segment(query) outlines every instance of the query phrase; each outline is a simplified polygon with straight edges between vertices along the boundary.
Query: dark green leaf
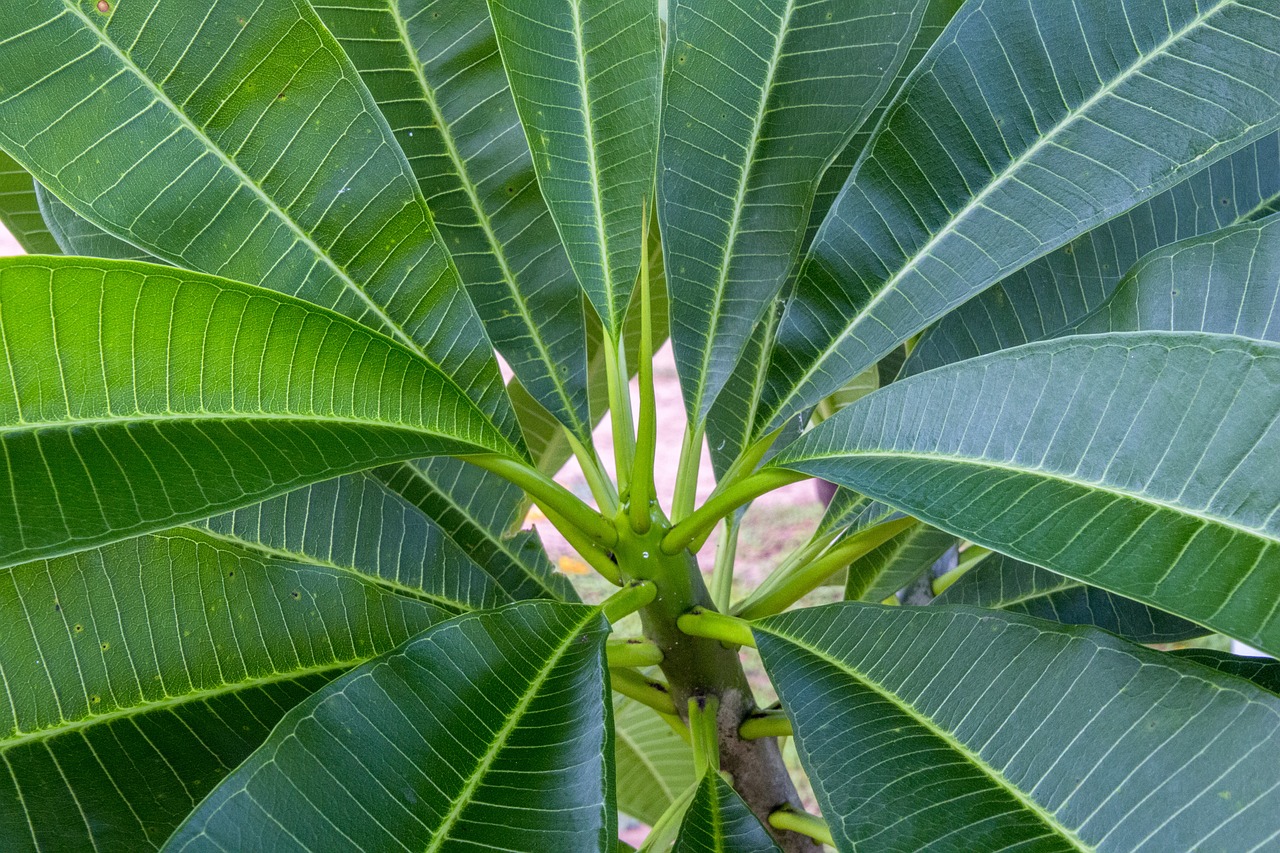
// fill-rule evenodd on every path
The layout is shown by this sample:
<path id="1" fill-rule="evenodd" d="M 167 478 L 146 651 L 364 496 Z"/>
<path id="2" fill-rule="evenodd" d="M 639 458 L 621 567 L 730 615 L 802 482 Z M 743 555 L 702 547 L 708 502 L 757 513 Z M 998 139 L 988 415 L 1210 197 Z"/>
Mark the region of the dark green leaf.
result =
<path id="1" fill-rule="evenodd" d="M 583 312 L 577 303 L 578 285 L 539 188 L 508 84 L 485 0 L 344 0 L 340 2 L 316 2 L 312 4 L 359 71 L 408 158 L 443 239 L 494 344 L 531 394 L 582 440 L 588 436 Z"/>
<path id="2" fill-rule="evenodd" d="M 685 813 L 672 853 L 781 853 L 768 832 L 730 785 L 716 771 L 707 771 Z"/>
<path id="3" fill-rule="evenodd" d="M 1272 658 L 1248 657 L 1207 649 L 1190 648 L 1171 651 L 1169 654 L 1181 659 L 1194 662 L 1226 674 L 1245 679 L 1274 694 L 1280 695 L 1280 662 Z"/>
<path id="4" fill-rule="evenodd" d="M 848 567 L 844 598 L 877 603 L 910 584 L 926 572 L 948 551 L 956 545 L 956 536 L 927 524 L 916 523 L 864 556 L 856 560 Z"/>
<path id="5" fill-rule="evenodd" d="M 495 580 L 473 561 L 430 518 L 372 474 L 362 472 L 318 483 L 199 523 L 212 534 L 280 558 L 347 571 L 398 594 L 425 600 L 453 613 L 495 607 L 510 600 Z"/>
<path id="6" fill-rule="evenodd" d="M 675 0 L 670 4 L 658 175 L 659 203 L 673 306 L 672 339 L 689 419 L 700 424 L 737 362 L 755 325 L 785 282 L 796 258 L 816 187 L 824 169 L 889 88 L 919 25 L 926 0 L 749 0 Z"/>
<path id="7" fill-rule="evenodd" d="M 579 281 L 602 321 L 609 339 L 617 340 L 640 264 L 644 204 L 651 196 L 656 153 L 660 52 L 660 35 L 657 4 L 646 0 L 619 0 L 603 4 L 574 0 L 543 0 L 535 9 L 517 0 L 488 0 L 501 54 L 541 187 Z"/>
<path id="8" fill-rule="evenodd" d="M 27 253 L 53 255 L 62 253 L 59 245 L 45 223 L 40 211 L 33 179 L 25 169 L 6 154 L 0 151 L 0 222 Z"/>
<path id="9" fill-rule="evenodd" d="M 778 334 L 756 431 L 760 435 L 809 408 L 916 332 L 1010 273 L 1280 126 L 1280 106 L 1273 83 L 1280 75 L 1280 20 L 1268 0 L 1215 0 L 1209 4 L 1147 0 L 1067 5 L 1057 0 L 984 0 L 965 4 L 905 84 L 870 142 L 870 148 L 819 231 Z"/>
<path id="10" fill-rule="evenodd" d="M 61 200 L 90 222 L 168 262 L 285 292 L 364 322 L 415 350 L 456 380 L 514 444 L 521 441 L 492 349 L 436 230 L 408 163 L 355 69 L 309 5 L 293 0 L 210 0 L 198 16 L 185 0 L 132 0 L 110 3 L 105 14 L 93 3 L 70 0 L 35 0 L 0 7 L 0 145 Z"/>
<path id="11" fill-rule="evenodd" d="M 1099 632 L 970 608 L 905 608 L 847 603 L 785 613 L 755 624 L 755 635 L 764 662 L 792 721 L 800 754 L 840 850 L 980 851 L 1135 851 L 1262 850 L 1276 837 L 1275 810 L 1280 806 L 1280 700 L 1245 682 Z"/>
<path id="12" fill-rule="evenodd" d="M 446 376 L 403 346 L 341 316 L 276 292 L 195 273 L 131 262 L 61 258 L 13 258 L 0 261 L 0 377 L 0 433 L 7 484 L 0 507 L 0 566 L 54 555 L 189 521 L 255 502 L 322 479 L 396 460 L 449 452 L 516 452 L 473 402 Z"/>
<path id="13" fill-rule="evenodd" d="M 9 851 L 145 850 L 158 847 L 202 797 L 258 746 L 288 709 L 343 671 L 389 650 L 448 614 L 430 605 L 394 596 L 345 572 L 273 559 L 190 530 L 151 535 L 60 558 L 21 565 L 0 573 L 0 657 L 3 661 L 3 713 L 11 723 L 0 738 L 0 848 Z"/>
<path id="14" fill-rule="evenodd" d="M 441 849 L 600 850 L 612 848 L 618 835 L 613 808 L 609 690 L 603 655 L 608 626 L 595 607 L 529 601 L 489 612 L 464 615 L 436 626 L 399 648 L 347 674 L 286 715 L 262 747 L 216 788 L 169 841 L 168 850 L 329 850 L 337 846 L 368 850 L 408 847 L 433 853 Z"/>
<path id="15" fill-rule="evenodd" d="M 979 544 L 1188 618 L 1267 651 L 1280 652 L 1280 497 L 1269 460 L 1280 458 L 1280 346 L 1228 336 L 1183 332 L 1144 332 L 1056 339 L 1006 350 L 901 380 L 859 401 L 782 451 L 772 464 L 836 481 Z M 927 416 L 946 404 L 946 418 Z"/>
<path id="16" fill-rule="evenodd" d="M 1203 636 L 1209 632 L 1199 625 L 1149 606 L 1000 554 L 993 554 L 965 573 L 933 602 L 939 605 L 962 604 L 1022 614 L 1069 625 L 1089 625 L 1106 630 L 1138 643 L 1170 643 Z"/>
<path id="17" fill-rule="evenodd" d="M 904 371 L 907 375 L 989 352 L 1063 333 L 1109 298 L 1125 273 L 1144 256 L 1163 246 L 1254 218 L 1280 201 L 1280 135 L 1272 134 L 1224 159 L 1125 214 L 1098 227 L 1013 274 L 947 315 L 926 333 L 913 350 Z"/>

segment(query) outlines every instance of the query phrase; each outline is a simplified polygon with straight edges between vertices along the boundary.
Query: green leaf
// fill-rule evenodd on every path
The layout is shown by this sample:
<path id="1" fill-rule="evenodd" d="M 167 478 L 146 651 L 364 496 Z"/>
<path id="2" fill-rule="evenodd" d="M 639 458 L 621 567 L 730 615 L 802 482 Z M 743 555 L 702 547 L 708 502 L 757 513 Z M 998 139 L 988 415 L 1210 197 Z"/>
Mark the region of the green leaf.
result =
<path id="1" fill-rule="evenodd" d="M 926 0 L 921 22 L 904 61 L 880 101 L 866 118 L 823 173 L 817 188 L 809 215 L 801 251 L 807 252 L 818 229 L 869 142 L 872 134 L 905 81 L 962 5 L 964 0 Z"/>
<path id="2" fill-rule="evenodd" d="M 542 598 L 577 601 L 578 597 L 567 577 L 556 572 L 535 530 L 510 532 L 523 522 L 526 506 L 524 493 L 520 488 L 472 465 L 450 457 L 436 457 L 381 468 L 371 472 L 392 490 L 419 509 L 436 524 L 513 599 Z"/>
<path id="3" fill-rule="evenodd" d="M 1096 631 L 970 608 L 905 608 L 846 603 L 780 614 L 753 626 L 760 653 L 792 721 L 799 751 L 839 850 L 1013 851 L 1145 851 L 1262 849 L 1275 836 L 1275 809 L 1280 803 L 1280 766 L 1273 760 L 1280 743 L 1280 700 L 1242 681 Z"/>
<path id="4" fill-rule="evenodd" d="M 1129 269 L 1147 254 L 1170 244 L 1264 215 L 1280 201 L 1280 135 L 1272 134 L 1220 161 L 1125 214 L 1098 227 L 1013 274 L 944 317 L 924 335 L 911 354 L 903 374 L 908 375 L 989 352 L 1062 334 L 1108 299 Z"/>
<path id="5" fill-rule="evenodd" d="M 503 61 L 533 159 L 540 187 L 557 225 L 577 278 L 603 323 L 608 338 L 616 341 L 639 269 L 642 234 L 642 209 L 651 195 L 656 154 L 660 51 L 660 34 L 657 4 L 646 0 L 619 0 L 604 5 L 583 0 L 543 0 L 535 10 L 516 0 L 489 0 L 489 7 Z"/>
<path id="6" fill-rule="evenodd" d="M 652 826 L 696 779 L 690 747 L 670 726 L 649 708 L 625 697 L 614 695 L 614 723 L 618 810 Z"/>
<path id="7" fill-rule="evenodd" d="M 40 211 L 33 179 L 25 169 L 0 150 L 0 221 L 26 252 L 33 254 L 55 255 L 62 253 L 59 245 L 47 227 Z"/>
<path id="8" fill-rule="evenodd" d="M 197 523 L 212 534 L 276 557 L 346 571 L 397 594 L 424 600 L 450 612 L 492 608 L 510 600 L 494 579 L 464 553 L 432 519 L 373 475 L 363 472 L 322 482 Z"/>
<path id="9" fill-rule="evenodd" d="M 158 258 L 107 232 L 80 216 L 37 183 L 35 190 L 40 212 L 51 234 L 65 254 L 119 260 L 133 260 L 154 263 L 165 263 Z"/>
<path id="10" fill-rule="evenodd" d="M 494 611 L 464 615 L 433 627 L 400 648 L 347 674 L 289 713 L 259 750 L 217 787 L 170 840 L 167 850 L 283 850 L 330 849 L 341 836 L 343 846 L 367 850 L 406 847 L 430 851 L 460 847 L 542 850 L 599 850 L 612 848 L 617 835 L 612 793 L 609 690 L 603 652 L 609 627 L 595 607 L 527 601 Z"/>
<path id="11" fill-rule="evenodd" d="M 1280 71 L 1280 20 L 1267 0 L 1214 0 L 1209 4 L 1142 0 L 1065 7 L 1057 0 L 985 0 L 966 4 L 904 85 L 816 237 L 778 334 L 756 431 L 759 436 L 801 413 L 918 331 L 1005 276 L 1280 126 L 1280 105 L 1272 86 Z"/>
<path id="12" fill-rule="evenodd" d="M 1206 625 L 1269 652 L 1280 651 L 1280 519 L 1269 460 L 1280 457 L 1280 346 L 1228 336 L 1181 332 L 1144 332 L 1058 339 L 1006 350 L 904 379 L 859 401 L 783 450 L 772 464 L 835 481 L 979 544 Z M 946 418 L 929 416 L 946 403 Z"/>
<path id="13" fill-rule="evenodd" d="M 1107 301 L 1070 331 L 1083 334 L 1136 330 L 1179 330 L 1217 332 L 1280 343 L 1280 312 L 1275 311 L 1280 299 L 1280 213 L 1254 223 L 1247 223 L 1166 246 L 1144 257 L 1125 277 Z"/>
<path id="14" fill-rule="evenodd" d="M 782 305 L 776 300 L 767 310 L 747 341 L 738 362 L 708 411 L 705 428 L 709 453 L 717 478 L 723 477 L 738 458 L 751 444 L 755 416 L 766 375 L 770 349 L 782 312 Z"/>
<path id="15" fill-rule="evenodd" d="M 394 596 L 345 572 L 270 558 L 188 529 L 146 536 L 65 557 L 20 565 L 0 574 L 1 714 L 10 721 L 0 738 L 0 848 L 7 850 L 141 850 L 157 848 L 203 796 L 257 747 L 287 710 L 348 668 L 389 650 L 448 615 L 432 605 Z"/>
<path id="16" fill-rule="evenodd" d="M 768 832 L 737 793 L 717 772 L 709 770 L 703 777 L 685 814 L 673 849 L 674 853 L 781 853 Z"/>
<path id="17" fill-rule="evenodd" d="M 883 96 L 906 57 L 926 0 L 818 0 L 801 4 L 792 0 L 675 0 L 670 6 L 658 173 L 658 195 L 673 305 L 673 346 L 689 419 L 700 424 L 734 367 L 755 325 L 785 282 L 797 256 L 813 197 L 823 170 Z"/>
<path id="18" fill-rule="evenodd" d="M 86 0 L 38 0 L 0 10 L 0 38 L 5 58 L 0 87 L 0 145 L 48 190 L 98 227 L 176 265 L 267 287 L 332 309 L 390 335 L 452 376 L 514 444 L 521 441 L 491 346 L 462 288 L 406 159 L 350 61 L 308 5 L 294 0 L 217 0 L 200 16 L 179 0 L 114 1 L 106 14 Z"/>
<path id="19" fill-rule="evenodd" d="M 963 575 L 933 602 L 938 605 L 962 604 L 1022 614 L 1069 625 L 1092 625 L 1138 643 L 1171 643 L 1204 636 L 1208 632 L 1201 626 L 1152 607 L 1000 554 L 993 554 Z"/>
<path id="20" fill-rule="evenodd" d="M 956 545 L 956 536 L 927 524 L 916 523 L 853 563 L 848 567 L 844 598 L 877 603 L 907 586 L 927 571 L 949 550 Z"/>
<path id="21" fill-rule="evenodd" d="M 0 337 L 5 382 L 0 382 L 0 436 L 7 476 L 0 507 L 0 566 L 125 538 L 246 505 L 322 479 L 399 459 L 454 452 L 516 452 L 473 402 L 446 376 L 403 346 L 337 314 L 269 290 L 194 273 L 139 263 L 71 258 L 14 258 L 0 261 Z"/>
<path id="22" fill-rule="evenodd" d="M 1280 662 L 1272 658 L 1246 657 L 1209 649 L 1190 648 L 1175 650 L 1167 653 L 1180 659 L 1197 663 L 1223 673 L 1242 678 L 1251 682 L 1273 694 L 1280 695 Z"/>
<path id="23" fill-rule="evenodd" d="M 581 439 L 589 437 L 583 312 L 578 302 L 579 287 L 537 183 L 530 152 L 520 127 L 485 0 L 369 0 L 335 3 L 317 1 L 312 4 L 359 71 L 409 161 L 441 234 L 492 341 L 528 391 Z"/>

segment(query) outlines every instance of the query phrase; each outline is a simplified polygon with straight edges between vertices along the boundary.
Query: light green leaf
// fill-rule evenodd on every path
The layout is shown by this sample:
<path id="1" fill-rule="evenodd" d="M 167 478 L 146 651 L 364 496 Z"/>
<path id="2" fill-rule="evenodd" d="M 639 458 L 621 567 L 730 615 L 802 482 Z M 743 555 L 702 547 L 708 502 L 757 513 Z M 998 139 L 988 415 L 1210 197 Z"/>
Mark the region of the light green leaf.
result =
<path id="1" fill-rule="evenodd" d="M 1263 850 L 1275 836 L 1275 809 L 1280 806 L 1280 699 L 1248 683 L 1093 630 L 969 608 L 905 608 L 846 603 L 780 614 L 753 626 L 762 658 L 792 721 L 799 751 L 839 850 L 1009 851 L 1017 850 L 1161 853 L 1177 850 Z"/>
<path id="2" fill-rule="evenodd" d="M 492 341 L 528 391 L 581 439 L 588 438 L 583 312 L 578 302 L 579 287 L 539 188 L 508 84 L 485 0 L 319 0 L 312 4 L 359 71 L 410 163 L 440 232 Z"/>
<path id="3" fill-rule="evenodd" d="M 0 738 L 0 848 L 7 850 L 154 850 L 217 782 L 253 752 L 287 710 L 345 670 L 391 649 L 448 614 L 428 604 L 394 596 L 345 572 L 269 558 L 189 529 L 150 535 L 61 558 L 20 565 L 0 574 L 1 714 L 10 721 Z"/>
<path id="4" fill-rule="evenodd" d="M 166 850 L 328 850 L 342 837 L 341 846 L 367 850 L 408 847 L 433 853 L 442 849 L 605 850 L 613 847 L 618 834 L 612 796 L 609 689 L 603 651 L 609 627 L 595 607 L 529 601 L 493 611 L 464 615 L 435 626 L 398 649 L 347 674 L 286 715 L 262 747 L 216 788 L 174 835 Z"/>
<path id="5" fill-rule="evenodd" d="M 26 252 L 33 254 L 55 255 L 62 253 L 59 245 L 49 230 L 40 212 L 34 181 L 28 171 L 0 150 L 0 221 Z"/>
<path id="6" fill-rule="evenodd" d="M 938 605 L 968 605 L 1022 614 L 1069 625 L 1088 625 L 1100 628 L 1138 643 L 1171 643 L 1204 636 L 1209 631 L 1196 624 L 1152 607 L 1000 554 L 993 554 L 968 571 L 932 602 Z"/>
<path id="7" fill-rule="evenodd" d="M 716 771 L 708 771 L 699 784 L 697 790 L 684 815 L 673 850 L 677 853 L 780 853 L 779 849 L 764 827 L 733 788 Z"/>
<path id="8" fill-rule="evenodd" d="M 0 9 L 0 38 L 5 58 L 0 86 L 0 145 L 50 191 L 88 221 L 169 263 L 274 289 L 337 311 L 390 335 L 452 376 L 514 444 L 521 441 L 491 346 L 464 292 L 405 157 L 352 64 L 309 6 L 296 0 L 210 0 L 198 16 L 184 0 L 137 0 L 110 3 L 107 13 L 82 0 L 37 0 Z"/>
<path id="9" fill-rule="evenodd" d="M 452 380 L 403 346 L 341 316 L 276 292 L 200 274 L 133 262 L 58 258 L 0 260 L 0 436 L 6 474 L 0 513 L 0 566 L 60 554 L 189 521 L 264 499 L 322 479 L 392 461 L 440 453 L 517 452 Z"/>
<path id="10" fill-rule="evenodd" d="M 1078 334 L 1136 330 L 1186 330 L 1224 333 L 1280 343 L 1280 226 L 1280 213 L 1254 223 L 1247 223 L 1173 244 L 1146 255 L 1123 279 L 1113 294 L 1097 311 L 1082 320 L 1071 332 Z"/>
<path id="11" fill-rule="evenodd" d="M 372 474 L 435 522 L 468 556 L 488 573 L 510 597 L 515 599 L 542 598 L 577 601 L 578 597 L 567 577 L 556 572 L 535 529 L 511 532 L 523 524 L 526 508 L 524 491 L 510 483 L 472 465 L 450 457 L 436 457 L 375 469 Z"/>
<path id="12" fill-rule="evenodd" d="M 495 580 L 473 561 L 431 519 L 373 475 L 363 472 L 328 480 L 197 523 L 213 535 L 278 558 L 347 571 L 396 594 L 421 599 L 450 612 L 492 608 L 510 600 Z"/>
<path id="13" fill-rule="evenodd" d="M 1174 650 L 1168 653 L 1176 658 L 1197 663 L 1223 673 L 1245 679 L 1274 694 L 1280 695 L 1280 662 L 1272 658 L 1246 657 L 1209 649 L 1191 648 Z"/>
<path id="14" fill-rule="evenodd" d="M 1280 346 L 1228 336 L 1181 332 L 1144 332 L 1058 339 L 1006 350 L 901 380 L 859 401 L 782 451 L 772 464 L 835 481 L 979 544 L 1206 625 L 1266 651 L 1280 652 L 1280 497 L 1269 460 L 1280 458 Z M 946 417 L 933 416 L 945 401 Z"/>
<path id="15" fill-rule="evenodd" d="M 77 214 L 37 183 L 35 190 L 40 212 L 52 236 L 64 254 L 120 260 L 133 260 L 164 264 L 162 260 L 105 231 Z"/>
<path id="16" fill-rule="evenodd" d="M 1280 20 L 1268 0 L 1125 0 L 1066 7 L 1058 0 L 974 0 L 962 8 L 902 88 L 814 241 L 778 335 L 755 433 L 760 435 L 804 411 L 915 333 L 1005 276 L 1280 126 L 1280 104 L 1273 83 L 1280 74 Z"/>
<path id="17" fill-rule="evenodd" d="M 925 0 L 747 0 L 673 0 L 670 6 L 658 170 L 658 209 L 662 224 L 673 307 L 673 345 L 689 420 L 700 424 L 734 368 L 756 324 L 786 280 L 795 261 L 821 173 L 889 88 L 920 24 Z"/>
<path id="18" fill-rule="evenodd" d="M 618 810 L 652 826 L 696 779 L 690 746 L 649 708 L 625 697 L 614 695 L 614 723 Z"/>
<path id="19" fill-rule="evenodd" d="M 927 524 L 916 523 L 864 556 L 854 561 L 848 568 L 845 589 L 845 600 L 858 600 L 877 603 L 907 586 L 926 572 L 949 550 L 956 545 L 956 536 Z"/>
<path id="20" fill-rule="evenodd" d="M 538 180 L 579 281 L 603 323 L 608 338 L 617 340 L 640 264 L 644 204 L 651 197 L 656 153 L 660 52 L 658 5 L 648 0 L 618 0 L 606 4 L 583 0 L 544 0 L 535 8 L 517 0 L 489 0 L 489 7 L 509 82 L 531 151 Z"/>
<path id="21" fill-rule="evenodd" d="M 860 125 L 832 162 L 823 173 L 814 197 L 802 246 L 802 252 L 807 252 L 817 231 L 867 145 L 872 134 L 910 73 L 918 66 L 926 53 L 961 6 L 964 0 L 927 0 L 921 22 L 905 59 L 888 89 L 874 109 Z"/>
<path id="22" fill-rule="evenodd" d="M 1122 278 L 1139 259 L 1161 247 L 1267 214 L 1280 202 L 1280 134 L 1272 134 L 1220 161 L 1121 216 L 1098 227 L 1014 273 L 944 317 L 924 335 L 911 354 L 903 373 L 908 375 L 989 352 L 1064 333 L 1111 296 Z"/>

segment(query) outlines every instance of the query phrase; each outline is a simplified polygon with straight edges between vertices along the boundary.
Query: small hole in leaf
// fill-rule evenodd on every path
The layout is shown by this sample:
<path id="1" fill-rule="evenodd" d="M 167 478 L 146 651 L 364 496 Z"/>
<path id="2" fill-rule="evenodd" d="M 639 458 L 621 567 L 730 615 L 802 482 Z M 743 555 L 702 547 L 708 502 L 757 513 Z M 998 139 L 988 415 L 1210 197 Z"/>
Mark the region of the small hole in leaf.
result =
<path id="1" fill-rule="evenodd" d="M 82 624 L 78 623 L 74 625 L 74 631 L 78 633 L 83 632 L 84 628 Z"/>
<path id="2" fill-rule="evenodd" d="M 103 642 L 101 645 L 101 649 L 104 651 L 109 650 L 110 646 L 110 642 Z"/>
<path id="3" fill-rule="evenodd" d="M 101 697 L 98 695 L 94 695 L 90 697 L 93 704 L 99 704 L 101 701 Z"/>
<path id="4" fill-rule="evenodd" d="M 300 592 L 296 590 L 290 593 L 291 597 L 296 600 L 300 600 Z"/>

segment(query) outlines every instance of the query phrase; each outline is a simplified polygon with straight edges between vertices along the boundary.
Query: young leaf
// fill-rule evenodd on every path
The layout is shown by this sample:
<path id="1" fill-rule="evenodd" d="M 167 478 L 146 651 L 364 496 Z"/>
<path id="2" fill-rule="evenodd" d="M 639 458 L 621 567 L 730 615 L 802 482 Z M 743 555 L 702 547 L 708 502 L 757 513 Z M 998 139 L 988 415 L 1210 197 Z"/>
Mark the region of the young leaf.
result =
<path id="1" fill-rule="evenodd" d="M 647 0 L 617 0 L 605 4 L 582 0 L 545 0 L 534 9 L 517 0 L 488 0 L 501 54 L 541 187 L 579 281 L 603 323 L 607 338 L 616 342 L 640 264 L 643 203 L 651 196 L 656 153 L 660 52 L 660 31 L 656 4 Z"/>
<path id="2" fill-rule="evenodd" d="M 620 811 L 652 826 L 696 779 L 689 746 L 671 727 L 651 709 L 635 701 L 615 694 L 614 703 L 614 722 L 617 787 L 617 806 Z"/>
<path id="3" fill-rule="evenodd" d="M 1 712 L 10 722 L 0 739 L 0 849 L 96 849 L 141 850 L 157 848 L 199 800 L 264 740 L 283 713 L 345 670 L 391 649 L 449 614 L 431 605 L 392 595 L 345 572 L 268 557 L 189 529 L 151 535 L 56 559 L 23 564 L 0 574 L 0 656 L 3 660 Z"/>
<path id="4" fill-rule="evenodd" d="M 771 464 L 836 481 L 974 542 L 1201 623 L 1272 653 L 1280 651 L 1280 499 L 1268 460 L 1280 458 L 1280 346 L 1228 336 L 1183 332 L 1143 332 L 1058 339 L 1006 350 L 904 379 L 859 401 L 783 450 Z M 928 417 L 945 403 L 946 417 Z"/>
<path id="5" fill-rule="evenodd" d="M 6 154 L 0 150 L 0 221 L 27 253 L 49 255 L 61 254 L 61 248 L 49 230 L 40 212 L 33 179 L 25 169 Z"/>
<path id="6" fill-rule="evenodd" d="M 271 556 L 354 573 L 369 582 L 400 595 L 424 600 L 452 613 L 493 608 L 510 600 L 494 578 L 465 554 L 432 519 L 369 472 L 361 472 L 317 483 L 195 524 L 214 535 Z"/>
<path id="7" fill-rule="evenodd" d="M 583 318 L 578 285 L 539 188 L 502 63 L 485 0 L 402 0 L 363 4 L 316 2 L 312 5 L 356 66 L 406 155 L 466 288 L 495 346 L 529 392 L 582 441 L 589 437 Z"/>
<path id="8" fill-rule="evenodd" d="M 1065 333 L 1109 298 L 1123 277 L 1142 257 L 1166 245 L 1265 215 L 1280 202 L 1280 134 L 1272 134 L 1216 163 L 1156 197 L 1085 234 L 1009 276 L 950 313 L 927 331 L 912 351 L 902 373 L 908 375 L 989 352 Z"/>
<path id="9" fill-rule="evenodd" d="M 963 575 L 933 601 L 938 605 L 968 605 L 1022 614 L 1069 625 L 1088 625 L 1100 628 L 1138 643 L 1171 643 L 1204 636 L 1208 631 L 1199 625 L 1149 606 L 1000 554 L 993 554 Z"/>
<path id="10" fill-rule="evenodd" d="M 174 835 L 166 849 L 181 851 L 233 849 L 245 851 L 327 847 L 340 830 L 345 844 L 360 850 L 407 846 L 432 852 L 465 844 L 479 848 L 509 848 L 515 838 L 523 850 L 610 850 L 617 836 L 613 804 L 609 707 L 604 648 L 608 627 L 597 608 L 532 601 L 449 620 L 341 678 L 286 715 L 262 747 L 217 787 Z"/>
<path id="11" fill-rule="evenodd" d="M 689 420 L 700 424 L 735 365 L 755 325 L 785 281 L 796 258 L 812 199 L 823 170 L 884 94 L 905 57 L 920 22 L 925 0 L 824 0 L 802 3 L 793 0 L 709 1 L 675 0 L 670 7 L 658 174 L 659 205 L 673 304 L 673 344 Z"/>
<path id="12" fill-rule="evenodd" d="M 309 5 L 291 0 L 264 0 L 253 5 L 214 0 L 203 15 L 192 15 L 190 3 L 153 0 L 93 4 L 76 0 L 35 0 L 0 6 L 0 44 L 4 44 L 3 89 L 0 93 L 0 145 L 46 188 L 87 220 L 166 262 L 267 287 L 337 311 L 391 336 L 453 376 L 514 444 L 520 440 L 492 349 L 437 233 L 409 165 L 356 71 Z"/>
<path id="13" fill-rule="evenodd" d="M 125 538 L 256 502 L 312 482 L 390 461 L 451 452 L 518 453 L 452 380 L 393 340 L 331 312 L 272 291 L 199 274 L 133 262 L 56 258 L 0 260 L 0 423 L 7 475 L 0 516 L 0 566 Z"/>
<path id="14" fill-rule="evenodd" d="M 791 718 L 800 754 L 839 850 L 920 850 L 968 852 L 976 850 L 1142 851 L 1262 849 L 1275 835 L 1275 809 L 1280 803 L 1280 770 L 1273 758 L 1280 745 L 1280 699 L 1242 681 L 1096 631 L 968 608 L 905 608 L 846 603 L 785 613 L 754 625 L 761 656 Z"/>
<path id="15" fill-rule="evenodd" d="M 817 235 L 778 335 L 755 433 L 760 436 L 801 413 L 919 330 L 1015 270 L 1280 126 L 1280 105 L 1272 84 L 1280 73 L 1280 19 L 1265 0 L 1215 0 L 1209 4 L 1139 0 L 1066 6 L 1057 0 L 987 0 L 965 4 L 908 80 L 878 128 L 868 151 Z"/>
<path id="16" fill-rule="evenodd" d="M 685 813 L 673 849 L 673 853 L 781 853 L 765 828 L 730 785 L 716 771 L 707 771 L 703 777 Z"/>
<path id="17" fill-rule="evenodd" d="M 927 571 L 956 544 L 956 536 L 927 524 L 916 523 L 869 553 L 855 561 L 848 568 L 845 589 L 845 600 L 859 600 L 878 603 L 911 583 Z"/>

